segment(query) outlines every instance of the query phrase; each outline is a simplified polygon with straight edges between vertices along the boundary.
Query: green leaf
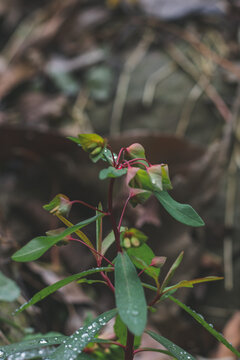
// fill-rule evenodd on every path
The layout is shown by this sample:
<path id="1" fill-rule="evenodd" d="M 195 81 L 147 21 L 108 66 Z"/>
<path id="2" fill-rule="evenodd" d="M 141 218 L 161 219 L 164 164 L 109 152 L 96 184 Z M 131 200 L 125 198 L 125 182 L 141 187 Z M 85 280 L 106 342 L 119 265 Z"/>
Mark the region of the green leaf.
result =
<path id="1" fill-rule="evenodd" d="M 149 335 L 155 340 L 166 348 L 173 357 L 179 360 L 195 360 L 195 358 L 187 352 L 183 350 L 183 349 L 164 337 L 159 335 L 156 333 L 152 331 L 149 330 L 145 332 Z"/>
<path id="2" fill-rule="evenodd" d="M 95 221 L 100 217 L 104 215 L 99 214 L 95 216 L 86 220 L 84 220 L 70 227 L 65 230 L 60 234 L 49 236 L 40 236 L 33 239 L 27 244 L 13 255 L 12 258 L 14 261 L 23 262 L 32 261 L 37 259 L 44 254 L 47 250 L 67 236 Z"/>
<path id="3" fill-rule="evenodd" d="M 109 311 L 102 314 L 95 319 L 89 322 L 84 326 L 78 330 L 68 338 L 64 344 L 60 345 L 57 349 L 48 359 L 55 360 L 71 359 L 73 360 L 77 358 L 78 354 L 81 354 L 82 350 L 88 345 L 88 343 L 92 342 L 97 334 L 101 329 L 109 321 L 117 314 L 117 310 L 115 309 Z"/>
<path id="4" fill-rule="evenodd" d="M 104 180 L 108 178 L 117 178 L 122 176 L 126 174 L 127 172 L 127 168 L 121 169 L 117 169 L 111 166 L 105 169 L 102 169 L 99 174 L 99 178 L 100 180 Z"/>
<path id="5" fill-rule="evenodd" d="M 114 330 L 116 337 L 117 335 L 118 342 L 125 346 L 127 341 L 127 328 L 125 324 L 122 321 L 119 315 L 117 315 L 114 326 Z M 134 347 L 139 347 L 141 342 L 141 336 L 135 336 L 134 339 Z"/>
<path id="6" fill-rule="evenodd" d="M 182 260 L 184 253 L 183 251 L 182 251 L 174 262 L 167 274 L 162 284 L 161 289 L 162 291 L 165 288 L 172 278 L 176 270 L 179 266 Z"/>
<path id="7" fill-rule="evenodd" d="M 189 307 L 184 304 L 173 296 L 169 296 L 168 298 L 174 302 L 190 315 L 198 322 L 210 333 L 219 341 L 223 344 L 230 350 L 238 357 L 240 358 L 240 352 L 237 351 L 223 336 L 223 335 L 218 332 L 214 329 L 212 324 L 208 324 L 204 319 L 203 316 L 197 313 Z"/>
<path id="8" fill-rule="evenodd" d="M 102 249 L 102 217 L 99 217 L 96 221 L 96 248 L 97 252 L 101 253 Z M 98 210 L 102 210 L 101 211 L 103 210 L 102 205 L 100 202 L 98 205 Z M 101 258 L 98 254 L 97 257 L 97 258 L 101 265 Z M 96 215 L 99 214 L 99 213 L 100 212 L 96 211 Z"/>
<path id="9" fill-rule="evenodd" d="M 44 205 L 43 208 L 51 213 L 55 214 L 59 214 L 63 216 L 68 216 L 69 213 L 71 209 L 71 203 L 68 197 L 62 194 L 59 194 L 55 196 L 53 200 L 51 200 L 49 204 Z"/>
<path id="10" fill-rule="evenodd" d="M 146 269 L 144 272 L 154 279 L 157 279 L 159 275 L 161 269 L 150 266 L 152 260 L 155 256 L 153 252 L 150 247 L 146 244 L 142 244 L 141 246 L 136 248 L 132 247 L 127 250 L 127 252 L 135 266 L 140 269 L 142 270 Z"/>
<path id="11" fill-rule="evenodd" d="M 204 226 L 204 222 L 201 218 L 191 206 L 186 204 L 182 204 L 176 201 L 165 191 L 160 191 L 162 192 L 154 192 L 155 197 L 156 197 L 168 213 L 174 218 L 180 222 L 187 225 L 195 227 Z"/>
<path id="12" fill-rule="evenodd" d="M 72 282 L 90 275 L 103 271 L 112 271 L 112 268 L 106 267 L 103 267 L 99 268 L 95 268 L 84 271 L 83 272 L 72 275 L 61 280 L 41 290 L 37 293 L 27 302 L 23 304 L 20 308 L 16 310 L 16 314 L 20 313 L 21 312 L 30 306 L 35 304 L 46 297 L 53 293 L 64 286 Z"/>
<path id="13" fill-rule="evenodd" d="M 4 301 L 11 302 L 15 300 L 19 297 L 20 293 L 20 289 L 19 288 L 14 281 L 7 277 L 0 271 L 0 301 Z"/>
<path id="14" fill-rule="evenodd" d="M 115 294 L 116 302 L 120 317 L 125 324 L 131 332 L 135 335 L 140 336 L 144 330 L 146 325 L 147 315 L 147 306 L 144 292 L 141 283 L 134 266 L 126 253 L 118 253 L 115 264 Z"/>
<path id="15" fill-rule="evenodd" d="M 42 336 L 37 338 L 37 339 L 26 340 L 21 342 L 1 347 L 0 348 L 0 359 L 6 359 L 11 355 L 18 353 L 22 353 L 27 351 L 29 350 L 46 347 L 63 343 L 67 338 L 66 336 L 46 335 L 42 335 Z"/>
<path id="16" fill-rule="evenodd" d="M 160 165 L 154 165 L 150 166 L 147 170 L 147 172 L 150 177 L 151 182 L 153 187 L 153 190 L 158 191 L 173 189 L 168 175 L 168 166 L 163 164 Z"/>
<path id="17" fill-rule="evenodd" d="M 100 159 L 102 158 L 104 154 L 104 150 L 106 147 L 106 140 L 104 139 L 100 136 L 96 134 L 79 134 L 77 138 L 73 137 L 68 137 L 68 139 L 76 143 L 82 147 L 84 151 L 88 152 L 92 161 L 95 163 Z"/>
<path id="18" fill-rule="evenodd" d="M 111 231 L 106 237 L 103 241 L 102 244 L 102 255 L 104 255 L 112 244 L 113 244 L 115 240 L 115 236 L 113 231 Z M 126 227 L 121 227 L 120 230 L 120 232 L 125 231 Z"/>
<path id="19" fill-rule="evenodd" d="M 194 285 L 200 283 L 214 281 L 222 280 L 224 278 L 222 277 L 213 276 L 209 276 L 207 277 L 190 280 L 185 280 L 181 281 L 178 283 L 169 287 L 164 289 L 164 294 L 169 291 L 171 291 L 174 289 L 176 289 L 184 287 L 188 287 L 192 288 L 193 286 Z"/>
<path id="20" fill-rule="evenodd" d="M 102 160 L 107 162 L 108 164 L 113 165 L 113 156 L 115 161 L 117 160 L 117 156 L 114 152 L 112 155 L 112 152 L 108 149 L 105 147 L 103 152 L 102 159 Z"/>

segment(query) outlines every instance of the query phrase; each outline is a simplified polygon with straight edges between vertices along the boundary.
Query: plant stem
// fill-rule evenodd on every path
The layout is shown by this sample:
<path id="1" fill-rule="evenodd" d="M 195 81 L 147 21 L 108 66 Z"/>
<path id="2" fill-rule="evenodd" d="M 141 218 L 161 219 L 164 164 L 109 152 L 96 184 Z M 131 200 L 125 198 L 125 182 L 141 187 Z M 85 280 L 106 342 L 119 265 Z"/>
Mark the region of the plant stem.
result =
<path id="1" fill-rule="evenodd" d="M 124 360 L 133 360 L 134 356 L 134 336 L 128 329 L 127 336 L 127 341 L 125 349 L 125 356 Z"/>
<path id="2" fill-rule="evenodd" d="M 79 239 L 74 238 L 70 236 L 69 235 L 68 240 L 72 241 L 76 241 L 81 243 L 86 246 L 93 252 L 98 255 L 105 260 L 111 265 L 114 267 L 113 263 L 109 260 L 103 255 L 93 248 L 92 248 L 87 244 L 83 241 Z"/>
<path id="3" fill-rule="evenodd" d="M 109 215 L 109 213 L 99 209 L 83 201 L 79 200 L 74 200 L 70 202 L 72 205 L 77 203 L 80 204 L 81 204 L 92 209 L 105 215 Z"/>
<path id="4" fill-rule="evenodd" d="M 113 293 L 115 293 L 115 289 L 113 285 L 107 275 L 103 272 L 100 273 L 103 278 L 107 283 L 108 287 L 112 290 Z"/>
<path id="5" fill-rule="evenodd" d="M 131 198 L 131 194 L 130 193 L 124 205 L 121 215 L 118 226 L 118 230 L 120 233 L 120 229 L 121 227 L 122 221 L 126 208 L 126 207 L 128 203 Z"/>
<path id="6" fill-rule="evenodd" d="M 113 192 L 114 180 L 116 179 L 111 179 L 110 181 L 108 195 L 108 211 L 110 218 L 113 232 L 114 232 L 117 249 L 118 252 L 122 252 L 122 250 L 120 244 L 120 233 L 117 226 L 115 218 L 113 212 L 112 200 L 113 198 Z"/>

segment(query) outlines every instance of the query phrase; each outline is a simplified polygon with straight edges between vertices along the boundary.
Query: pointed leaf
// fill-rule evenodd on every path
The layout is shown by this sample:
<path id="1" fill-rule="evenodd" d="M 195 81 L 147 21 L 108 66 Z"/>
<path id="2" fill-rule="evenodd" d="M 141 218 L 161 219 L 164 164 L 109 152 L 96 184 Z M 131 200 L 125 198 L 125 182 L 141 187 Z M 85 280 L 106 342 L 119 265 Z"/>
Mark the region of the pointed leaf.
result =
<path id="1" fill-rule="evenodd" d="M 120 317 L 125 324 L 132 333 L 138 336 L 142 334 L 146 325 L 147 315 L 147 306 L 144 292 L 141 283 L 134 266 L 126 253 L 118 253 L 115 264 L 115 294 L 116 302 Z"/>
<path id="2" fill-rule="evenodd" d="M 172 278 L 174 274 L 176 269 L 177 269 L 181 262 L 184 254 L 184 252 L 182 251 L 174 262 L 167 274 L 162 284 L 161 289 L 161 290 L 165 290 L 164 289 L 170 281 Z"/>
<path id="3" fill-rule="evenodd" d="M 145 332 L 152 337 L 155 340 L 166 348 L 170 353 L 173 357 L 179 360 L 195 360 L 195 358 L 187 352 L 169 340 L 162 336 L 152 331 L 149 330 Z"/>
<path id="4" fill-rule="evenodd" d="M 21 312 L 30 306 L 35 304 L 46 297 L 53 293 L 64 286 L 72 282 L 90 275 L 103 271 L 112 271 L 113 269 L 109 267 L 103 267 L 99 268 L 95 268 L 84 271 L 83 272 L 72 275 L 61 280 L 43 289 L 37 293 L 27 302 L 23 304 L 20 308 L 16 310 L 16 314 L 20 313 Z"/>
<path id="5" fill-rule="evenodd" d="M 109 321 L 117 314 L 117 310 L 114 309 L 109 311 L 102 314 L 78 330 L 69 337 L 64 344 L 60 345 L 54 353 L 50 357 L 49 355 L 49 360 L 57 360 L 70 359 L 75 360 L 78 356 L 88 344 L 94 339 L 97 334 L 101 329 Z"/>
<path id="6" fill-rule="evenodd" d="M 100 180 L 104 180 L 108 178 L 117 178 L 122 176 L 126 174 L 127 172 L 127 168 L 119 169 L 114 168 L 114 167 L 111 166 L 105 169 L 102 169 L 99 174 L 99 178 Z"/>
<path id="7" fill-rule="evenodd" d="M 20 293 L 20 289 L 19 288 L 14 281 L 7 277 L 0 271 L 0 301 L 4 301 L 11 302 L 15 300 L 19 297 Z"/>
<path id="8" fill-rule="evenodd" d="M 60 234 L 56 235 L 48 236 L 40 236 L 33 239 L 27 244 L 13 255 L 12 258 L 15 261 L 23 262 L 32 261 L 37 259 L 45 253 L 46 251 L 65 237 L 73 233 L 77 230 L 80 229 L 97 220 L 98 217 L 103 216 L 101 213 L 95 216 L 86 220 L 84 220 L 68 228 Z"/>
<path id="9" fill-rule="evenodd" d="M 203 316 L 197 313 L 189 307 L 184 304 L 180 301 L 172 296 L 167 297 L 172 300 L 174 302 L 189 314 L 198 322 L 210 333 L 219 341 L 223 344 L 237 356 L 240 358 L 240 352 L 237 351 L 223 336 L 223 335 L 218 332 L 214 329 L 212 324 L 208 324 L 204 319 Z"/>
<path id="10" fill-rule="evenodd" d="M 174 289 L 176 289 L 184 287 L 193 287 L 193 285 L 200 283 L 214 281 L 225 279 L 222 277 L 213 276 L 209 276 L 207 277 L 190 280 L 185 280 L 181 281 L 178 283 L 165 289 L 163 293 L 165 294 L 166 292 L 171 291 Z"/>
<path id="11" fill-rule="evenodd" d="M 162 192 L 154 192 L 155 197 L 156 197 L 168 213 L 174 218 L 180 222 L 187 225 L 195 227 L 204 226 L 204 222 L 201 218 L 191 206 L 186 204 L 182 204 L 176 201 L 165 191 L 160 191 Z"/>

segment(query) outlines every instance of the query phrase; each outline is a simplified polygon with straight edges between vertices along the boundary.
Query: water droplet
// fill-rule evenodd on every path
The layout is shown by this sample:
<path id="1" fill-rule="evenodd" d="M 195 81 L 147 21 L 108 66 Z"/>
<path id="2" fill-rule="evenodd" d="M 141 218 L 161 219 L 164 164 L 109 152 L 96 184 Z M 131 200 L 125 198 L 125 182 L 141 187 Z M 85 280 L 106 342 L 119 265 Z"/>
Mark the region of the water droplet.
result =
<path id="1" fill-rule="evenodd" d="M 47 344 L 48 342 L 44 339 L 42 339 L 38 342 L 41 344 Z"/>
<path id="2" fill-rule="evenodd" d="M 209 323 L 209 325 L 212 329 L 213 328 L 213 324 Z"/>
<path id="3" fill-rule="evenodd" d="M 5 354 L 1 349 L 0 352 L 0 357 L 3 357 Z"/>
<path id="4" fill-rule="evenodd" d="M 131 314 L 134 316 L 135 316 L 139 315 L 139 311 L 137 310 L 132 310 Z"/>

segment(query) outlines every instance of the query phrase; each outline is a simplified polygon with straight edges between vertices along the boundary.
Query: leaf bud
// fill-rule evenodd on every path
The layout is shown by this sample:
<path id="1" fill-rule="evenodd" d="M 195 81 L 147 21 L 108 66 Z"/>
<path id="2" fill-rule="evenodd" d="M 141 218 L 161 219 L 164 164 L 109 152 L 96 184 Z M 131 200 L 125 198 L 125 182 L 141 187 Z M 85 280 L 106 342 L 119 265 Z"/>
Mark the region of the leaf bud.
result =
<path id="1" fill-rule="evenodd" d="M 131 246 L 131 242 L 130 238 L 126 237 L 123 239 L 123 247 L 128 248 L 132 247 Z"/>
<path id="2" fill-rule="evenodd" d="M 90 154 L 92 155 L 90 156 L 95 156 L 99 154 L 102 150 L 102 147 L 101 146 L 97 146 L 94 150 L 92 150 Z"/>
<path id="3" fill-rule="evenodd" d="M 131 244 L 135 247 L 139 247 L 141 244 L 140 240 L 136 237 L 134 236 L 132 237 L 131 238 Z"/>

